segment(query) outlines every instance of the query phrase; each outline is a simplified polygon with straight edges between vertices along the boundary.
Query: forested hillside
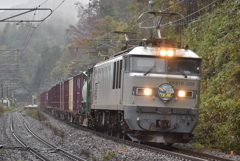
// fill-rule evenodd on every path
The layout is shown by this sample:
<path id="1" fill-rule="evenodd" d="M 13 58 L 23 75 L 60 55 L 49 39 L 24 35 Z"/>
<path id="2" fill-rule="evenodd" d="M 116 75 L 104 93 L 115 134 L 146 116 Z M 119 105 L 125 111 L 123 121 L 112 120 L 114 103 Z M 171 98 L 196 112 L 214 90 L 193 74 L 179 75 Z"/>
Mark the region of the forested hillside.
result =
<path id="1" fill-rule="evenodd" d="M 13 52 L 5 52 L 1 57 L 0 62 L 3 64 L 13 65 L 6 70 L 18 74 L 22 81 L 22 86 L 29 91 L 34 90 L 33 86 L 35 86 L 35 84 L 32 85 L 32 81 L 35 75 L 37 69 L 37 65 L 41 57 L 41 53 L 44 52 L 44 46 L 48 45 L 49 46 L 56 46 L 60 47 L 65 45 L 66 38 L 63 34 L 59 34 L 59 32 L 64 32 L 64 29 L 61 28 L 61 26 L 56 26 L 52 24 L 44 25 L 40 26 L 34 33 L 30 42 L 26 36 L 30 33 L 32 33 L 32 31 L 29 32 L 29 24 L 24 24 L 19 26 L 14 24 L 7 23 L 3 30 L 0 34 L 0 49 L 4 51 L 8 51 L 9 50 Z M 23 49 L 22 46 L 27 46 Z M 61 55 L 61 49 L 60 51 L 59 55 Z M 50 52 L 46 55 L 51 54 Z M 55 60 L 49 60 L 54 61 Z"/>
<path id="2" fill-rule="evenodd" d="M 202 67 L 201 99 L 200 114 L 200 123 L 195 132 L 196 136 L 204 139 L 203 143 L 206 145 L 212 145 L 217 148 L 236 150 L 240 148 L 239 141 L 240 143 L 240 53 L 240 1 L 234 0 L 222 4 L 222 7 L 216 10 L 210 14 L 188 25 L 188 26 L 184 32 L 182 42 L 187 44 L 197 53 L 203 58 Z"/>

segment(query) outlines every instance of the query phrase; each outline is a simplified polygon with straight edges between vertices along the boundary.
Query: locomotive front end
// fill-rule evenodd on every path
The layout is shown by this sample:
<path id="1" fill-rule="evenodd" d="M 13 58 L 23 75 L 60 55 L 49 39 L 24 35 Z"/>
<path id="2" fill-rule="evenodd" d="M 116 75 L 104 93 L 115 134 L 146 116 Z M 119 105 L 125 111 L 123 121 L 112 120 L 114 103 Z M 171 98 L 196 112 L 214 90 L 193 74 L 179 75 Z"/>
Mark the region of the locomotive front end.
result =
<path id="1" fill-rule="evenodd" d="M 185 143 L 190 141 L 193 137 L 192 133 L 198 122 L 198 114 L 200 86 L 200 68 L 201 60 L 193 51 L 186 49 L 165 48 L 151 47 L 137 47 L 124 56 L 125 67 L 123 74 L 122 105 L 123 110 L 124 108 L 124 118 L 129 128 L 130 129 L 124 132 L 134 141 L 161 143 L 169 144 L 176 143 Z"/>

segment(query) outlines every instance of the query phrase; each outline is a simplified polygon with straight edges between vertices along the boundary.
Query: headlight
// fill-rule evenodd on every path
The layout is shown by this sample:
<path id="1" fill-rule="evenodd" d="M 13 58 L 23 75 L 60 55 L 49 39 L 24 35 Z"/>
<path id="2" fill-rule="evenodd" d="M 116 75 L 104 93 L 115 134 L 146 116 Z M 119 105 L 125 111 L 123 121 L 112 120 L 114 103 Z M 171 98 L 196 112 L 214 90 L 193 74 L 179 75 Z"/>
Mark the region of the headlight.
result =
<path id="1" fill-rule="evenodd" d="M 148 95 L 146 96 L 152 95 L 152 89 L 146 88 L 144 90 L 144 95 Z"/>
<path id="2" fill-rule="evenodd" d="M 179 90 L 178 92 L 178 96 L 181 97 L 193 97 L 193 92 L 191 91 Z"/>
<path id="3" fill-rule="evenodd" d="M 178 96 L 181 97 L 185 97 L 186 96 L 186 92 L 182 90 L 178 91 Z"/>
<path id="4" fill-rule="evenodd" d="M 143 95 L 148 96 L 152 95 L 152 89 L 150 88 L 137 88 L 136 90 L 136 94 L 139 95 Z"/>
<path id="5" fill-rule="evenodd" d="M 165 49 L 161 49 L 163 50 L 160 50 L 160 55 L 162 56 L 166 56 L 167 52 Z"/>
<path id="6" fill-rule="evenodd" d="M 168 56 L 172 57 L 174 55 L 174 51 L 172 50 L 168 50 L 167 53 Z"/>
<path id="7" fill-rule="evenodd" d="M 175 50 L 173 49 L 160 49 L 159 51 L 159 55 L 165 57 L 165 56 L 172 57 L 175 55 Z"/>

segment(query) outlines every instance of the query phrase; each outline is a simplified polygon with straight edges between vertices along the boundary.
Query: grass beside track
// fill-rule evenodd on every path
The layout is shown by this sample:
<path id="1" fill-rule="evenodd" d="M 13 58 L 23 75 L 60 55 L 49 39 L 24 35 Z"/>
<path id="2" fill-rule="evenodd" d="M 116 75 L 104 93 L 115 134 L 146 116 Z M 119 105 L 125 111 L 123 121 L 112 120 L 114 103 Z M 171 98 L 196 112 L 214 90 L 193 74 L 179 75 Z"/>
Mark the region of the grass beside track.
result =
<path id="1" fill-rule="evenodd" d="M 0 117 L 4 112 L 9 111 L 11 111 L 17 109 L 14 107 L 3 107 L 1 104 L 0 107 Z"/>
<path id="2" fill-rule="evenodd" d="M 0 107 L 0 117 L 4 112 L 4 108 L 1 104 Z"/>
<path id="3" fill-rule="evenodd" d="M 41 109 L 40 108 L 37 108 L 33 109 L 28 109 L 24 111 L 26 114 L 36 119 L 37 120 L 42 121 L 46 121 L 47 119 L 41 111 Z"/>
<path id="4" fill-rule="evenodd" d="M 46 126 L 52 130 L 54 134 L 62 138 L 64 138 L 65 134 L 65 132 L 59 129 L 50 123 L 43 113 L 42 112 L 40 108 L 35 108 L 37 109 L 31 109 L 25 110 L 25 112 L 28 116 L 29 115 L 35 119 L 45 123 Z"/>

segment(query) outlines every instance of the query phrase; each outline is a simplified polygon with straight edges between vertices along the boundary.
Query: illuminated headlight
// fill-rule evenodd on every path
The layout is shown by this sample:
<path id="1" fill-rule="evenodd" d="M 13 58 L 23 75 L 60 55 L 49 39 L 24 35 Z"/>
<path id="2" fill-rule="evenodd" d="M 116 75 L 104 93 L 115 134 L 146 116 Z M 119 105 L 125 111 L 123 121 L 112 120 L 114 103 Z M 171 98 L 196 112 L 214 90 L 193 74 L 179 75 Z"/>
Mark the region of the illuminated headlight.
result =
<path id="1" fill-rule="evenodd" d="M 136 93 L 138 95 L 143 95 L 148 96 L 152 95 L 152 89 L 150 88 L 137 88 Z"/>
<path id="2" fill-rule="evenodd" d="M 178 92 L 178 96 L 181 97 L 193 97 L 193 92 L 191 91 L 179 90 Z"/>
<path id="3" fill-rule="evenodd" d="M 167 53 L 167 55 L 171 57 L 174 56 L 174 51 L 172 50 L 168 50 Z"/>
<path id="4" fill-rule="evenodd" d="M 144 95 L 148 95 L 146 96 L 152 95 L 152 89 L 146 88 L 144 90 Z"/>
<path id="5" fill-rule="evenodd" d="M 165 49 L 161 49 L 160 52 L 161 57 L 162 56 L 166 56 L 167 52 Z"/>
<path id="6" fill-rule="evenodd" d="M 176 52 L 172 49 L 160 49 L 159 52 L 160 56 L 162 56 L 165 57 L 163 56 L 173 57 L 175 53 Z"/>
<path id="7" fill-rule="evenodd" d="M 185 97 L 186 96 L 186 92 L 182 90 L 178 91 L 178 96 L 181 97 Z"/>

